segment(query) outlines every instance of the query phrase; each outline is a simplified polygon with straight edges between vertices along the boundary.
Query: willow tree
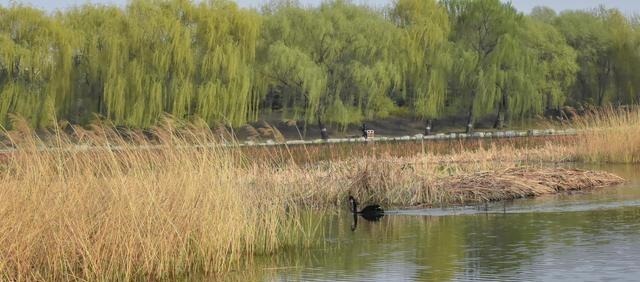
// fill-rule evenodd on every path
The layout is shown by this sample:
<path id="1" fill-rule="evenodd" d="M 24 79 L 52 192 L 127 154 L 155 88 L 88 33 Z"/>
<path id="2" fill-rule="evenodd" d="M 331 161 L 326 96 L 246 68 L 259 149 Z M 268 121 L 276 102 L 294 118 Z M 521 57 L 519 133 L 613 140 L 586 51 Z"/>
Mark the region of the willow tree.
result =
<path id="1" fill-rule="evenodd" d="M 516 25 L 498 40 L 493 53 L 488 57 L 494 66 L 497 101 L 497 112 L 494 127 L 499 128 L 504 127 L 514 116 L 520 119 L 542 113 L 545 108 L 557 107 L 565 102 L 566 95 L 573 83 L 577 69 L 575 51 L 566 42 L 560 33 L 552 26 L 544 22 L 518 16 L 515 20 Z"/>
<path id="2" fill-rule="evenodd" d="M 56 122 L 57 116 L 63 114 L 70 101 L 69 96 L 71 85 L 70 75 L 72 67 L 72 42 L 69 31 L 65 29 L 53 19 L 41 11 L 27 7 L 13 5 L 7 8 L 0 7 L 0 125 L 8 125 L 8 113 L 18 114 L 28 119 L 33 126 L 41 127 L 51 125 Z"/>
<path id="3" fill-rule="evenodd" d="M 262 75 L 271 81 L 268 97 L 268 102 L 264 105 L 269 109 L 285 109 L 290 116 L 295 118 L 300 117 L 307 121 L 313 121 L 317 118 L 322 131 L 323 125 L 319 113 L 320 100 L 325 93 L 326 87 L 326 71 L 316 64 L 309 55 L 296 48 L 290 47 L 281 42 L 277 42 L 269 46 L 267 58 L 268 56 L 269 60 L 268 64 L 262 69 Z"/>
<path id="4" fill-rule="evenodd" d="M 522 16 L 508 3 L 503 3 L 498 0 L 450 0 L 444 2 L 452 18 L 454 29 L 452 40 L 456 45 L 456 55 L 459 59 L 454 68 L 457 73 L 452 76 L 452 81 L 457 92 L 457 96 L 467 108 L 467 131 L 472 132 L 475 117 L 493 112 L 499 106 L 506 95 L 503 91 L 508 90 L 503 84 L 509 80 L 503 75 L 508 74 L 510 69 L 516 70 L 509 65 L 523 65 L 519 63 L 504 61 L 527 57 L 508 54 L 512 51 L 519 51 L 513 39 L 517 25 L 521 23 Z"/>
<path id="5" fill-rule="evenodd" d="M 123 11 L 115 7 L 95 6 L 85 6 L 69 13 L 67 23 L 83 37 L 83 44 L 77 53 L 78 74 L 74 77 L 81 83 L 77 90 L 80 96 L 93 97 L 86 104 L 118 124 L 140 127 L 153 125 L 163 113 L 168 113 L 177 118 L 199 117 L 210 123 L 221 121 L 234 125 L 242 124 L 255 115 L 254 77 L 252 68 L 261 17 L 252 12 L 240 9 L 234 3 L 226 1 L 211 1 L 198 4 L 186 0 L 158 1 L 133 0 Z"/>
<path id="6" fill-rule="evenodd" d="M 536 82 L 545 109 L 556 109 L 566 103 L 567 95 L 575 82 L 576 74 L 578 70 L 577 60 L 577 53 L 566 41 L 562 34 L 554 27 L 550 23 L 554 21 L 555 14 L 553 10 L 540 8 L 536 10 L 542 15 L 535 15 L 525 20 L 526 25 L 524 27 L 523 40 L 528 47 L 532 50 L 536 57 L 536 61 L 534 63 L 542 68 L 543 77 Z"/>
<path id="7" fill-rule="evenodd" d="M 117 7 L 97 6 L 86 5 L 82 7 L 72 9 L 59 17 L 62 23 L 74 32 L 74 36 L 79 38 L 80 43 L 73 54 L 73 72 L 72 76 L 73 86 L 73 96 L 75 101 L 69 111 L 69 118 L 75 123 L 87 123 L 93 114 L 108 116 L 108 112 L 111 107 L 106 104 L 105 91 L 107 83 L 114 83 L 112 80 L 125 62 L 117 60 L 120 53 L 126 52 L 128 47 L 126 34 L 127 30 L 127 22 L 125 13 Z"/>
<path id="8" fill-rule="evenodd" d="M 343 126 L 359 122 L 363 119 L 385 116 L 395 107 L 392 95 L 402 80 L 402 66 L 394 63 L 394 59 L 398 57 L 400 37 L 397 27 L 385 19 L 383 15 L 367 7 L 353 5 L 343 1 L 326 2 L 317 8 L 304 9 L 290 3 L 274 6 L 268 9 L 264 26 L 261 47 L 262 68 L 261 75 L 268 83 L 266 100 L 271 108 L 282 108 L 284 114 L 292 118 L 301 118 L 308 122 L 317 122 L 322 129 L 325 122 L 331 122 Z"/>
<path id="9" fill-rule="evenodd" d="M 191 47 L 191 31 L 188 27 L 190 5 L 176 1 L 170 2 L 132 1 L 121 16 L 105 7 L 95 8 L 87 7 L 86 17 L 98 16 L 96 24 L 85 27 L 84 34 L 89 38 L 82 53 L 87 54 L 87 77 L 93 77 L 93 91 L 102 92 L 99 110 L 117 124 L 141 127 L 145 127 L 154 123 L 162 113 L 167 112 L 183 119 L 189 112 L 190 100 L 193 93 L 193 84 L 191 80 L 194 72 L 194 59 Z M 79 24 L 92 21 L 83 17 Z M 91 69 L 101 63 L 99 71 Z M 112 19 L 104 19 L 111 15 L 117 16 Z M 106 9 L 106 11 L 95 11 L 95 9 Z M 94 56 L 96 50 L 103 50 Z"/>
<path id="10" fill-rule="evenodd" d="M 602 17 L 593 11 L 572 11 L 561 14 L 554 23 L 566 38 L 568 43 L 578 52 L 578 63 L 580 68 L 575 86 L 572 92 L 572 98 L 575 103 L 579 103 L 583 102 L 600 105 L 604 104 L 612 90 L 613 59 L 611 56 L 611 34 Z"/>
<path id="11" fill-rule="evenodd" d="M 403 80 L 402 66 L 397 63 L 401 50 L 399 42 L 404 39 L 395 25 L 385 19 L 380 13 L 365 6 L 357 6 L 349 4 L 344 1 L 337 1 L 333 3 L 325 3 L 320 8 L 320 14 L 332 24 L 334 33 L 330 36 L 335 38 L 332 43 L 334 50 L 333 55 L 323 61 L 328 73 L 329 82 L 327 96 L 333 105 L 328 108 L 328 113 L 335 117 L 332 121 L 345 126 L 350 123 L 358 122 L 362 119 L 385 118 L 396 107 L 392 98 L 394 94 L 399 91 L 398 86 Z"/>
<path id="12" fill-rule="evenodd" d="M 399 43 L 405 51 L 403 59 L 405 60 L 404 81 L 404 92 L 409 103 L 417 116 L 426 119 L 426 134 L 431 132 L 431 120 L 440 114 L 444 105 L 447 89 L 448 72 L 452 63 L 449 40 L 450 24 L 446 9 L 434 0 L 397 0 L 391 13 L 393 20 L 402 30 L 404 37 Z"/>
<path id="13" fill-rule="evenodd" d="M 195 12 L 194 17 L 196 29 L 195 36 L 196 45 L 194 49 L 195 60 L 196 104 L 196 114 L 209 122 L 218 121 L 225 121 L 232 125 L 239 125 L 248 121 L 257 119 L 259 96 L 257 85 L 255 70 L 256 50 L 262 21 L 260 16 L 252 11 L 241 9 L 234 3 L 229 1 L 210 1 L 199 5 Z"/>
<path id="14" fill-rule="evenodd" d="M 605 12 L 606 17 L 605 22 L 610 34 L 611 46 L 610 56 L 612 57 L 613 65 L 613 72 L 614 94 L 611 98 L 613 103 L 618 104 L 631 104 L 640 102 L 640 35 L 637 28 L 628 17 L 625 17 L 619 10 L 613 9 Z"/>
<path id="15" fill-rule="evenodd" d="M 496 119 L 494 123 L 494 128 L 501 128 L 508 124 L 514 115 L 521 117 L 531 113 L 537 113 L 541 111 L 543 102 L 541 94 L 539 95 L 538 86 L 544 77 L 543 70 L 537 59 L 535 50 L 526 46 L 525 41 L 521 39 L 521 33 L 526 30 L 521 29 L 511 34 L 507 34 L 500 39 L 496 48 L 496 52 L 492 54 L 491 59 L 495 65 L 495 79 L 497 103 Z"/>
<path id="16" fill-rule="evenodd" d="M 520 119 L 542 113 L 546 107 L 551 108 L 564 103 L 567 93 L 573 83 L 577 69 L 575 52 L 566 42 L 560 33 L 552 26 L 541 21 L 537 21 L 517 15 L 514 19 L 514 26 L 499 38 L 491 53 L 487 57 L 490 66 L 495 66 L 488 71 L 490 81 L 483 83 L 495 83 L 495 98 L 494 105 L 497 109 L 494 127 L 499 128 L 504 127 L 514 116 Z M 485 104 L 484 107 L 490 108 L 491 104 Z"/>
<path id="17" fill-rule="evenodd" d="M 311 51 L 322 48 L 322 42 L 315 41 L 316 38 L 326 38 L 324 27 L 321 17 L 313 17 L 312 13 L 290 3 L 279 2 L 271 4 L 268 8 L 260 42 L 258 60 L 261 66 L 259 74 L 264 87 L 265 95 L 263 106 L 266 111 L 275 110 L 282 110 L 285 117 L 297 119 L 302 119 L 308 123 L 318 121 L 320 128 L 324 128 L 321 118 L 320 100 L 326 93 L 327 78 L 326 71 L 318 62 Z M 309 40 L 305 40 L 305 36 L 309 36 Z M 320 47 L 315 47 L 317 43 Z"/>

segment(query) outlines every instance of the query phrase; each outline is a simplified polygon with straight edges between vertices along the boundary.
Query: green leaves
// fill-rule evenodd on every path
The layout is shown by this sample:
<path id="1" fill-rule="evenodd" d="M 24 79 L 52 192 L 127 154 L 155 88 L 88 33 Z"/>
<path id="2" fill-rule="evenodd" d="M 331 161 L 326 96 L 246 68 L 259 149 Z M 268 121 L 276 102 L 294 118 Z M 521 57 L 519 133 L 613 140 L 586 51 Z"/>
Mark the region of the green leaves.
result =
<path id="1" fill-rule="evenodd" d="M 505 83 L 511 81 L 505 76 L 515 71 L 516 60 L 522 59 L 520 55 L 515 53 L 521 50 L 513 39 L 517 26 L 521 21 L 521 17 L 510 4 L 505 4 L 497 0 L 476 0 L 472 1 L 453 0 L 444 2 L 455 17 L 453 21 L 454 31 L 452 38 L 462 59 L 459 66 L 455 68 L 459 73 L 453 76 L 452 84 L 458 84 L 458 96 L 464 97 L 469 109 L 469 124 L 473 124 L 473 117 L 486 114 L 492 112 L 508 93 L 508 88 Z"/>
<path id="2" fill-rule="evenodd" d="M 452 65 L 451 50 L 448 39 L 450 31 L 449 19 L 445 9 L 434 0 L 401 0 L 396 2 L 395 6 L 392 12 L 394 22 L 402 29 L 402 37 L 399 43 L 404 51 L 402 55 L 405 92 L 407 98 L 417 117 L 436 118 L 442 111 L 447 91 L 447 78 Z"/>
<path id="3" fill-rule="evenodd" d="M 555 19 L 554 24 L 562 33 L 572 47 L 576 50 L 578 55 L 577 60 L 579 67 L 577 78 L 571 97 L 574 103 L 587 103 L 601 105 L 608 103 L 638 103 L 638 63 L 640 63 L 638 55 L 639 39 L 637 28 L 630 20 L 626 18 L 617 10 L 609 10 L 602 8 L 591 11 L 565 12 Z"/>
<path id="4" fill-rule="evenodd" d="M 345 1 L 328 1 L 317 7 L 301 7 L 297 1 L 277 0 L 262 8 L 262 13 L 238 7 L 233 1 L 135 0 L 124 8 L 88 5 L 51 15 L 32 8 L 16 5 L 0 8 L 0 124 L 7 126 L 9 114 L 19 114 L 29 119 L 33 126 L 46 127 L 61 119 L 87 124 L 97 114 L 119 125 L 149 128 L 165 113 L 181 119 L 201 119 L 209 123 L 244 124 L 268 112 L 284 118 L 302 119 L 308 122 L 332 123 L 343 127 L 369 119 L 383 118 L 397 112 L 408 112 L 411 116 L 428 120 L 449 115 L 467 115 L 471 124 L 475 118 L 495 115 L 498 120 L 531 116 L 565 104 L 638 103 L 640 99 L 640 41 L 638 24 L 615 10 L 601 9 L 558 13 L 548 8 L 536 8 L 529 17 L 519 13 L 508 3 L 498 0 L 397 0 L 385 9 L 375 9 Z"/>
<path id="5" fill-rule="evenodd" d="M 269 82 L 268 86 L 273 91 L 277 92 L 281 95 L 282 103 L 293 109 L 292 117 L 303 118 L 307 121 L 314 121 L 317 117 L 321 97 L 325 95 L 327 79 L 326 71 L 315 63 L 310 56 L 299 49 L 287 46 L 281 42 L 277 42 L 269 46 L 268 55 L 268 63 L 264 65 L 261 75 Z"/>
<path id="6" fill-rule="evenodd" d="M 31 120 L 32 125 L 37 127 L 47 125 L 54 121 L 54 117 L 70 103 L 69 95 L 71 84 L 70 77 L 72 58 L 72 41 L 67 30 L 56 21 L 39 10 L 21 6 L 13 6 L 8 8 L 0 8 L 0 124 L 7 124 L 8 113 L 14 113 L 19 114 Z"/>
<path id="7" fill-rule="evenodd" d="M 556 108 L 565 104 L 568 95 L 576 79 L 576 74 L 578 70 L 577 60 L 577 53 L 572 47 L 568 45 L 565 39 L 558 30 L 548 23 L 553 18 L 545 18 L 545 22 L 532 19 L 527 19 L 525 33 L 522 34 L 527 46 L 534 53 L 535 57 L 533 63 L 539 66 L 543 76 L 538 76 L 535 84 L 543 101 L 543 105 L 548 108 Z"/>
<path id="8" fill-rule="evenodd" d="M 301 118 L 309 122 L 314 122 L 318 119 L 344 126 L 359 122 L 364 118 L 373 118 L 387 115 L 395 107 L 390 94 L 401 84 L 404 70 L 397 60 L 401 50 L 399 44 L 402 38 L 398 28 L 378 13 L 366 7 L 353 5 L 342 1 L 337 1 L 324 4 L 317 8 L 307 10 L 291 5 L 278 6 L 268 9 L 272 14 L 268 15 L 264 25 L 263 38 L 259 53 L 265 55 L 261 61 L 261 76 L 268 82 L 267 99 L 273 104 L 281 105 L 295 110 L 282 112 L 289 118 Z"/>
<path id="9" fill-rule="evenodd" d="M 235 125 L 244 124 L 256 109 L 249 107 L 253 100 L 254 75 L 253 68 L 260 18 L 252 12 L 241 10 L 233 3 L 217 1 L 196 5 L 189 1 L 141 1 L 133 1 L 124 11 L 114 8 L 98 6 L 85 6 L 69 13 L 67 24 L 84 36 L 84 45 L 79 48 L 77 58 L 79 65 L 76 77 L 85 79 L 77 81 L 77 95 L 92 98 L 79 108 L 92 108 L 90 112 L 99 112 L 118 124 L 139 127 L 147 127 L 154 124 L 164 112 L 179 118 L 199 117 L 210 123 L 218 121 Z"/>

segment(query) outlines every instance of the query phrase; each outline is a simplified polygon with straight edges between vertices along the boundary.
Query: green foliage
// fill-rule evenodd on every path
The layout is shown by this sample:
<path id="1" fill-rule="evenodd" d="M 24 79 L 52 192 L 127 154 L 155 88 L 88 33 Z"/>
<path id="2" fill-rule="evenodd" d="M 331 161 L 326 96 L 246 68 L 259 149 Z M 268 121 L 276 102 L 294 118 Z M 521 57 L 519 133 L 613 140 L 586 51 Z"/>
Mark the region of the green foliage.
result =
<path id="1" fill-rule="evenodd" d="M 133 0 L 125 7 L 87 5 L 52 14 L 16 4 L 0 8 L 0 125 L 8 126 L 10 114 L 23 115 L 36 127 L 52 126 L 59 118 L 76 123 L 89 123 L 96 115 L 109 119 L 119 126 L 150 127 L 165 113 L 181 119 L 201 119 L 210 124 L 219 123 L 238 125 L 259 119 L 261 113 L 269 112 L 310 123 L 333 123 L 344 128 L 351 124 L 401 113 L 417 118 L 434 119 L 448 114 L 467 115 L 471 125 L 475 118 L 496 115 L 498 121 L 527 117 L 567 104 L 628 104 L 640 102 L 640 32 L 637 20 L 624 16 L 620 11 L 601 8 L 588 11 L 571 11 L 558 14 L 549 8 L 538 7 L 528 16 L 519 13 L 508 3 L 498 0 L 396 0 L 386 9 L 376 9 L 343 0 L 327 1 L 316 7 L 302 7 L 296 0 L 273 0 L 259 12 L 240 8 L 231 0 Z"/>
<path id="2" fill-rule="evenodd" d="M 548 108 L 555 108 L 564 105 L 568 94 L 575 81 L 578 68 L 576 61 L 577 55 L 575 50 L 568 45 L 565 39 L 559 31 L 545 21 L 539 21 L 532 19 L 527 19 L 524 39 L 527 45 L 535 55 L 535 61 L 531 64 L 536 64 L 541 68 L 542 74 L 536 82 L 539 93 L 544 101 L 544 105 Z"/>
<path id="3" fill-rule="evenodd" d="M 626 18 L 617 10 L 609 10 L 602 8 L 591 11 L 578 11 L 562 13 L 554 23 L 564 36 L 569 44 L 577 51 L 579 68 L 576 82 L 572 92 L 572 99 L 574 103 L 584 102 L 599 105 L 603 105 L 608 102 L 621 103 L 638 103 L 638 66 L 640 59 L 638 52 L 640 46 L 638 31 L 634 26 L 630 19 Z"/>
<path id="4" fill-rule="evenodd" d="M 70 100 L 68 96 L 71 86 L 70 75 L 72 67 L 72 41 L 67 30 L 56 21 L 42 12 L 32 8 L 20 6 L 13 6 L 8 8 L 0 8 L 0 125 L 7 124 L 8 113 L 20 114 L 30 120 L 33 126 L 47 126 L 55 121 L 54 117 L 61 111 L 65 109 Z"/>
<path id="5" fill-rule="evenodd" d="M 513 84 L 511 79 L 521 77 L 517 72 L 522 70 L 526 56 L 519 45 L 520 41 L 515 39 L 518 25 L 522 22 L 522 18 L 509 3 L 503 3 L 498 0 L 476 0 L 472 1 L 456 0 L 444 1 L 453 17 L 454 32 L 452 38 L 457 48 L 460 59 L 456 74 L 452 83 L 457 84 L 457 95 L 467 101 L 468 106 L 469 124 L 473 124 L 473 117 L 493 112 L 497 105 L 503 103 L 503 99 L 511 87 L 518 86 L 517 82 Z"/>
<path id="6" fill-rule="evenodd" d="M 345 126 L 352 123 L 360 122 L 362 118 L 373 118 L 387 115 L 393 110 L 394 104 L 391 98 L 394 91 L 402 81 L 403 68 L 394 61 L 400 51 L 398 44 L 401 40 L 401 34 L 397 28 L 380 14 L 367 7 L 350 4 L 344 1 L 326 2 L 318 8 L 305 9 L 287 2 L 276 3 L 264 10 L 270 11 L 266 16 L 260 53 L 264 55 L 262 62 L 261 75 L 268 83 L 268 100 L 295 109 L 289 118 L 301 118 L 309 122 L 320 120 L 331 122 Z"/>
<path id="7" fill-rule="evenodd" d="M 447 79 L 452 63 L 449 40 L 450 27 L 449 20 L 446 9 L 434 0 L 398 0 L 392 12 L 393 19 L 403 32 L 404 38 L 399 42 L 404 50 L 405 77 L 404 82 L 405 92 L 409 101 L 417 116 L 428 118 L 437 117 L 441 112 L 444 105 L 447 89 Z"/>
<path id="8" fill-rule="evenodd" d="M 640 92 L 640 51 L 640 39 L 637 28 L 629 19 L 625 17 L 618 10 L 608 10 L 607 15 L 606 24 L 609 28 L 611 39 L 611 49 L 609 54 L 612 58 L 613 78 L 614 90 L 612 100 L 615 104 L 630 104 L 640 102 L 638 93 Z"/>
<path id="9" fill-rule="evenodd" d="M 206 2 L 197 5 L 189 1 L 152 1 L 138 0 L 130 3 L 124 11 L 113 7 L 87 5 L 70 11 L 63 18 L 63 22 L 81 38 L 82 43 L 75 53 L 76 71 L 73 75 L 77 105 L 73 110 L 76 114 L 83 115 L 98 113 L 112 120 L 117 124 L 140 127 L 146 127 L 155 123 L 162 114 L 168 113 L 178 118 L 199 117 L 210 123 L 218 121 L 238 125 L 246 122 L 257 109 L 249 105 L 255 104 L 253 64 L 261 17 L 252 12 L 239 9 L 234 3 L 221 1 Z"/>

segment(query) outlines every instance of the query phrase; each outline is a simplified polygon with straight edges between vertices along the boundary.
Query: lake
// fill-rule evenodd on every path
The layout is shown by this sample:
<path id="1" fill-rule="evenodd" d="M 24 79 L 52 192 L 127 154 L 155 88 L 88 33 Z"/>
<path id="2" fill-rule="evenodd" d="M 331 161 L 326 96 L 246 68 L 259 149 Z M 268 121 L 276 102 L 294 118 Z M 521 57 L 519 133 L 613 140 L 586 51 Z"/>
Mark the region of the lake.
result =
<path id="1" fill-rule="evenodd" d="M 603 281 L 626 281 L 640 279 L 640 177 L 637 173 L 639 166 L 599 166 L 590 168 L 611 171 L 631 181 L 623 185 L 594 191 L 494 203 L 485 206 L 419 210 L 392 210 L 378 222 L 368 222 L 360 218 L 356 229 L 352 231 L 353 219 L 349 213 L 318 216 L 324 231 L 320 246 L 283 251 L 271 257 L 258 258 L 256 262 L 261 279 L 268 281 L 487 281 Z"/>

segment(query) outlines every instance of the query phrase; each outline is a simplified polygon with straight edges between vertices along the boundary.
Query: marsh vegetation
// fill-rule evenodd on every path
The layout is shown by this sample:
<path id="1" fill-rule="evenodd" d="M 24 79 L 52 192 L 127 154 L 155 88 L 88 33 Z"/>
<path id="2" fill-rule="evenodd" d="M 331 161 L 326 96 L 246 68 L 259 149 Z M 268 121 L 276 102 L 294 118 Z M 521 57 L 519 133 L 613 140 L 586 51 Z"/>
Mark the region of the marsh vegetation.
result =
<path id="1" fill-rule="evenodd" d="M 373 144 L 354 150 L 350 157 L 303 162 L 284 148 L 262 148 L 263 156 L 231 147 L 196 146 L 215 142 L 217 136 L 202 128 L 168 121 L 153 130 L 153 149 L 143 148 L 151 142 L 147 137 L 129 133 L 126 138 L 113 127 L 101 126 L 88 131 L 77 127 L 70 134 L 58 129 L 46 141 L 24 124 L 4 134 L 16 150 L 3 155 L 0 178 L 3 184 L 0 190 L 0 235 L 0 271 L 6 280 L 143 279 L 168 279 L 191 273 L 221 274 L 251 261 L 253 256 L 273 253 L 286 248 L 304 248 L 321 242 L 322 228 L 316 220 L 305 215 L 309 210 L 332 211 L 346 207 L 345 200 L 350 193 L 363 202 L 378 202 L 390 207 L 433 206 L 486 202 L 574 190 L 592 189 L 622 182 L 622 178 L 606 173 L 544 167 L 557 162 L 590 161 L 628 162 L 637 160 L 635 148 L 626 145 L 639 135 L 628 128 L 638 128 L 639 116 L 635 111 L 611 112 L 597 112 L 579 121 L 585 131 L 565 142 L 538 141 L 529 143 L 508 140 L 445 151 L 400 155 L 394 155 L 404 144 L 378 146 Z M 618 147 L 609 145 L 592 154 L 583 147 L 610 139 L 626 141 Z M 78 150 L 78 141 L 87 146 L 92 150 Z M 619 160 L 612 152 L 621 152 Z M 606 154 L 608 159 L 597 159 Z"/>
<path id="2" fill-rule="evenodd" d="M 511 4 L 495 0 L 399 0 L 382 10 L 345 1 L 328 1 L 317 7 L 303 7 L 292 1 L 274 1 L 260 11 L 241 8 L 231 1 L 133 0 L 125 7 L 90 5 L 49 13 L 16 3 L 0 9 L 0 140 L 0 280 L 172 280 L 198 274 L 217 277 L 249 264 L 258 256 L 323 244 L 324 225 L 313 212 L 322 215 L 345 209 L 347 195 L 397 208 L 445 206 L 487 202 L 579 190 L 591 190 L 624 181 L 611 173 L 552 167 L 559 163 L 640 163 L 640 112 L 635 105 L 639 102 L 638 22 L 613 8 L 557 13 L 547 8 L 536 8 L 529 16 L 518 12 Z M 495 128 L 546 113 L 555 115 L 545 126 L 576 127 L 579 135 L 515 139 L 475 139 L 422 142 L 282 146 L 262 148 L 217 145 L 235 144 L 233 128 L 270 116 L 293 124 L 302 138 L 313 127 L 341 130 L 367 120 L 393 117 L 410 119 L 431 126 L 436 118 L 460 119 L 467 131 L 473 131 L 480 118 L 491 119 Z"/>

